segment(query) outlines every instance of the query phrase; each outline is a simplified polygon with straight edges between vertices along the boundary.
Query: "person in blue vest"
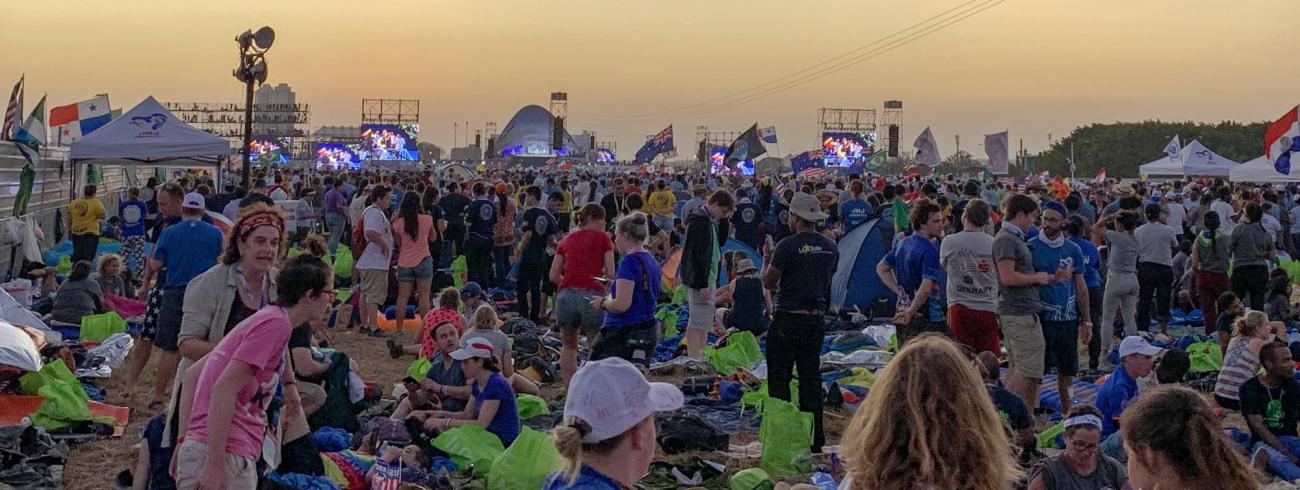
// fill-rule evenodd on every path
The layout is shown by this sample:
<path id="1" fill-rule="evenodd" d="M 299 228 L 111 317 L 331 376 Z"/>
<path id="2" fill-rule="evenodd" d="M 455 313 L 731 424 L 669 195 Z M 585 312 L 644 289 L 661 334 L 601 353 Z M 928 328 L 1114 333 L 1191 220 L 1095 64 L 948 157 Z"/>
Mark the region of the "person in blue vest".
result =
<path id="1" fill-rule="evenodd" d="M 1057 369 L 1057 383 L 1062 415 L 1070 411 L 1070 393 L 1073 377 L 1077 374 L 1079 342 L 1087 343 L 1090 339 L 1092 329 L 1089 299 L 1084 278 L 1085 259 L 1079 246 L 1069 239 L 1063 231 L 1065 225 L 1066 211 L 1063 205 L 1054 201 L 1047 201 L 1042 204 L 1041 223 L 1041 233 L 1028 241 L 1035 271 L 1053 275 L 1062 269 L 1070 271 L 1072 279 L 1041 286 L 1038 294 L 1045 307 L 1040 313 L 1046 355 L 1045 365 Z"/>

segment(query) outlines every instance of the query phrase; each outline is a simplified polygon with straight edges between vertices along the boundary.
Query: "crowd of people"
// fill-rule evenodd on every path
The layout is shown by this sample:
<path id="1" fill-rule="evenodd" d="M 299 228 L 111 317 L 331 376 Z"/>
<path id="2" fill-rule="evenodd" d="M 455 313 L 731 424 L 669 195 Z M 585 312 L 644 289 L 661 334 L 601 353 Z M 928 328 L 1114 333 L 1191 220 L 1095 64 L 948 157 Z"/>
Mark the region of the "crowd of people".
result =
<path id="1" fill-rule="evenodd" d="M 311 451 L 310 430 L 327 424 L 370 435 L 374 454 L 428 468 L 428 446 L 384 455 L 376 438 L 396 426 L 421 441 L 458 426 L 479 425 L 509 446 L 521 432 L 516 396 L 541 393 L 537 381 L 521 375 L 500 315 L 527 320 L 561 338 L 557 381 L 565 387 L 564 419 L 553 434 L 569 466 L 545 488 L 621 488 L 635 485 L 655 454 L 655 414 L 682 406 L 681 389 L 644 378 L 663 327 L 655 317 L 666 274 L 685 287 L 684 357 L 700 360 L 711 336 L 746 330 L 765 340 L 769 396 L 791 401 L 790 381 L 798 375 L 797 407 L 814 415 L 813 454 L 826 446 L 821 356 L 827 321 L 840 313 L 832 302 L 832 278 L 841 263 L 838 241 L 860 226 L 881 226 L 890 247 L 874 270 L 892 297 L 859 311 L 894 324 L 899 345 L 838 442 L 848 473 L 842 488 L 1000 488 L 1017 481 L 1036 489 L 1169 488 L 1256 488 L 1250 464 L 1288 480 L 1300 479 L 1299 405 L 1285 325 L 1300 318 L 1290 300 L 1291 281 L 1278 259 L 1293 256 L 1300 232 L 1300 191 L 1200 179 L 1167 183 L 1079 183 L 858 175 L 815 178 L 494 170 L 466 179 L 444 178 L 432 172 L 278 170 L 254 174 L 252 189 L 229 185 L 218 192 L 209 178 L 196 174 L 128 190 L 110 224 L 93 185 L 68 209 L 75 267 L 55 295 L 54 319 L 75 324 L 82 314 L 103 310 L 105 296 L 137 298 L 148 308 L 127 376 L 134 391 L 154 347 L 161 349 L 149 407 L 160 414 L 144 450 L 167 450 L 180 488 L 252 487 L 266 468 L 320 474 L 293 454 Z M 322 348 L 321 335 L 341 289 L 355 288 L 358 331 L 386 339 L 391 355 L 428 361 L 424 377 L 404 379 L 403 397 L 386 416 L 357 422 L 348 380 L 361 368 L 344 353 Z M 1161 348 L 1174 310 L 1204 312 L 1204 334 L 1216 336 L 1225 361 L 1211 400 L 1181 386 L 1187 355 Z M 1055 410 L 1063 425 L 1064 452 L 1041 459 L 1032 435 Z M 393 304 L 396 324 L 417 322 L 412 344 L 390 336 L 377 322 Z M 1095 404 L 1073 404 L 1072 388 L 1080 378 L 1099 383 Z M 94 254 L 101 232 L 122 238 L 122 254 Z M 304 202 L 295 234 L 276 201 Z M 1040 400 L 1041 383 L 1054 374 L 1059 405 L 1051 409 Z M 1242 413 L 1248 430 L 1234 432 L 1221 424 L 1222 411 Z M 451 288 L 447 272 L 462 261 L 467 283 Z M 732 238 L 753 250 L 755 257 L 722 250 Z M 210 223 L 215 213 L 233 222 L 228 238 Z M 514 307 L 498 308 L 493 295 L 512 290 Z M 341 252 L 356 257 L 349 271 L 336 267 Z M 143 463 L 145 482 L 168 475 Z"/>

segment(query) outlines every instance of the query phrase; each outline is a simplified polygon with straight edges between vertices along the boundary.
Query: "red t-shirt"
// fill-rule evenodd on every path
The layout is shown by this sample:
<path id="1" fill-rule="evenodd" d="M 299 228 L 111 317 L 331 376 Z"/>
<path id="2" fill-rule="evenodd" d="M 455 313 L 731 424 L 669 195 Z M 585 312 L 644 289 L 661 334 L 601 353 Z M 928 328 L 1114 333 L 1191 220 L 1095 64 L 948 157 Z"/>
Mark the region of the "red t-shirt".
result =
<path id="1" fill-rule="evenodd" d="M 608 234 L 602 231 L 590 230 L 579 230 L 565 236 L 558 245 L 556 254 L 564 257 L 563 277 L 558 289 L 573 289 L 597 291 L 605 291 L 606 287 L 593 278 L 605 275 L 605 253 L 613 250 L 613 246 Z"/>

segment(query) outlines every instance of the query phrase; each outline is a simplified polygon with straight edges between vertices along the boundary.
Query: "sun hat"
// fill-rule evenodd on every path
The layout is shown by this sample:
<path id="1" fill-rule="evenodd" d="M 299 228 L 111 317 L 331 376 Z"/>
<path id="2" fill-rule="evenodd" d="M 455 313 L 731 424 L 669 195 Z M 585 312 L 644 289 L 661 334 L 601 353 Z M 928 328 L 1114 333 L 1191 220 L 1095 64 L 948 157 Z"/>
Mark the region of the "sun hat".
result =
<path id="1" fill-rule="evenodd" d="M 752 271 L 756 269 L 756 267 L 752 260 L 747 258 L 743 258 L 736 262 L 735 268 L 737 274 L 743 274 Z"/>
<path id="2" fill-rule="evenodd" d="M 621 358 L 608 358 L 600 360 L 587 362 L 576 372 L 571 380 L 564 409 L 564 416 L 580 419 L 591 427 L 591 431 L 582 437 L 582 442 L 590 444 L 610 439 L 623 433 L 657 412 L 674 411 L 684 404 L 684 396 L 680 389 L 668 383 L 648 382 L 635 365 Z"/>
<path id="3" fill-rule="evenodd" d="M 818 221 L 826 219 L 830 216 L 821 211 L 821 205 L 819 200 L 811 194 L 800 192 L 796 192 L 790 202 L 789 207 L 789 212 L 804 219 L 812 221 Z"/>

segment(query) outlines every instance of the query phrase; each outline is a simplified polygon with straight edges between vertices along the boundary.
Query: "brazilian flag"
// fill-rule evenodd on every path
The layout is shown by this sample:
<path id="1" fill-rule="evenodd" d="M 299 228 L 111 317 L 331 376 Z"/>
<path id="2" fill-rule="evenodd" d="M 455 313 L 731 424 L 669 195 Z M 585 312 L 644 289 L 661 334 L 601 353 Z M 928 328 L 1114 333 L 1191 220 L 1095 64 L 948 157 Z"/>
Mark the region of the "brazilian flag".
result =
<path id="1" fill-rule="evenodd" d="M 26 214 L 26 210 L 30 200 L 34 184 L 35 172 L 30 164 L 25 164 L 20 173 L 19 185 L 19 189 L 15 197 L 13 207 L 13 215 L 16 217 Z"/>
<path id="2" fill-rule="evenodd" d="M 885 152 L 881 151 L 877 151 L 865 160 L 865 168 L 869 171 L 875 171 L 881 166 L 886 163 L 887 156 Z"/>

